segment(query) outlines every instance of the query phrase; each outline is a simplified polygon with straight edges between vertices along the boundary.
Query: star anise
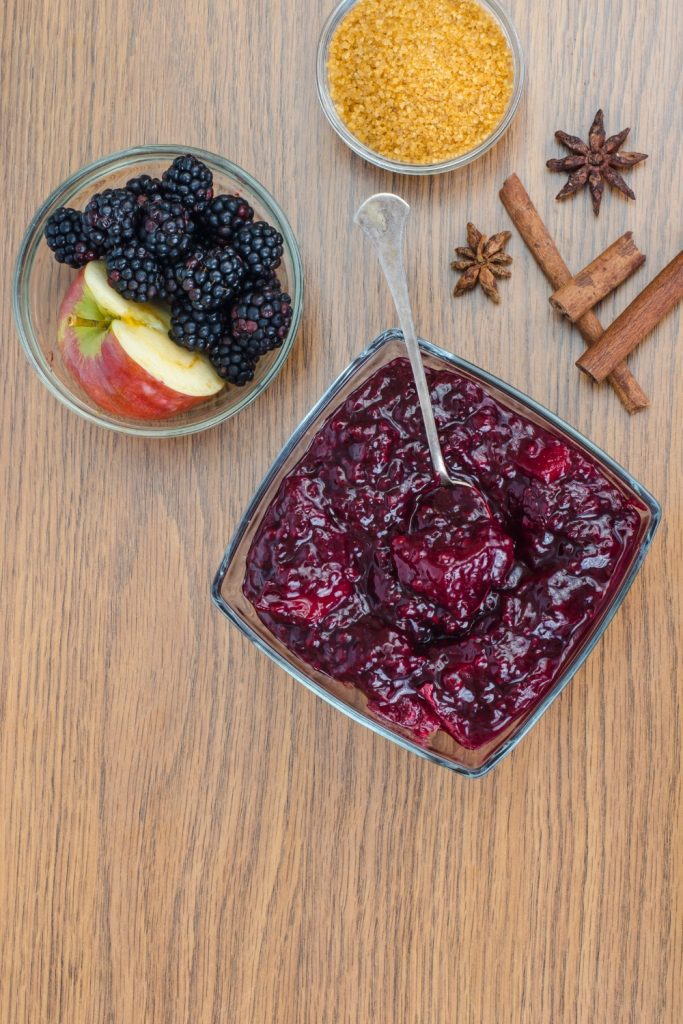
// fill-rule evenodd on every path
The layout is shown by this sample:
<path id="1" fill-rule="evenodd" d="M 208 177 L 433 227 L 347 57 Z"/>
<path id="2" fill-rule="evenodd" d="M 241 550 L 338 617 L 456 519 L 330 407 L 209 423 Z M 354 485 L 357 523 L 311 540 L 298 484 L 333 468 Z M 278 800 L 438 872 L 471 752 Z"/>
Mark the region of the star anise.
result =
<path id="1" fill-rule="evenodd" d="M 496 281 L 496 277 L 509 278 L 512 273 L 504 267 L 512 263 L 512 257 L 503 250 L 511 236 L 511 231 L 504 231 L 488 237 L 479 232 L 473 223 L 467 223 L 467 247 L 459 247 L 454 250 L 459 258 L 451 263 L 451 267 L 455 270 L 464 272 L 455 285 L 453 295 L 458 296 L 475 287 L 478 281 L 487 296 L 496 303 L 500 302 Z"/>
<path id="2" fill-rule="evenodd" d="M 548 159 L 546 166 L 553 171 L 570 171 L 569 179 L 555 198 L 559 200 L 576 192 L 588 183 L 591 194 L 594 214 L 598 215 L 604 188 L 605 181 L 632 199 L 637 198 L 617 170 L 629 168 L 647 158 L 647 153 L 618 153 L 631 129 L 627 128 L 606 139 L 602 109 L 598 110 L 590 130 L 588 145 L 577 137 L 558 130 L 554 137 L 574 154 L 561 159 Z"/>

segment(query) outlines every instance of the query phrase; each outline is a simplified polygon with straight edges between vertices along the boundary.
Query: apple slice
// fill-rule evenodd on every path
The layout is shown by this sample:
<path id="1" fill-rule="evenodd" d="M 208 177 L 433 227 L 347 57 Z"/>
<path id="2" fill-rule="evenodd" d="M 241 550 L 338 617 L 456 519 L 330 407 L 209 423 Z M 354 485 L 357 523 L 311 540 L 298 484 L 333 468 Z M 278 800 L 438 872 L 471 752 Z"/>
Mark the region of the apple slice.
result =
<path id="1" fill-rule="evenodd" d="M 215 394 L 223 384 L 208 360 L 200 353 L 187 350 L 173 342 L 167 334 L 153 328 L 138 324 L 132 325 L 122 320 L 113 320 L 111 330 L 126 355 L 153 378 L 162 380 L 167 387 L 183 395 L 205 398 Z"/>
<path id="2" fill-rule="evenodd" d="M 87 394 L 103 409 L 114 414 L 141 419 L 163 419 L 187 410 L 219 392 L 225 386 L 206 357 L 178 346 L 168 336 L 169 314 L 161 305 L 136 303 L 123 298 L 107 284 L 105 264 L 94 261 L 81 270 L 67 292 L 60 308 L 58 338 L 60 349 L 66 366 Z"/>
<path id="3" fill-rule="evenodd" d="M 170 328 L 170 317 L 168 311 L 159 303 L 139 303 L 126 299 L 110 286 L 107 279 L 106 264 L 100 260 L 87 263 L 84 269 L 84 284 L 98 307 L 112 318 L 120 318 L 130 322 L 146 324 L 147 326 L 168 332 Z"/>

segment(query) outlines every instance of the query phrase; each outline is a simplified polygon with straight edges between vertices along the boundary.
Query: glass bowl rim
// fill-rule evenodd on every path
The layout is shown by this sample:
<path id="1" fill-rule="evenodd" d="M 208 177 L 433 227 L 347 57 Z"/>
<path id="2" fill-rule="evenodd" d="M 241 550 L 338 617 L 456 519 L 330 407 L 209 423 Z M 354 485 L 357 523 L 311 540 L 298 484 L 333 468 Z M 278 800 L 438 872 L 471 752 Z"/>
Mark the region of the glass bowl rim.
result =
<path id="1" fill-rule="evenodd" d="M 353 720 L 410 752 L 468 778 L 482 778 L 517 746 L 574 677 L 604 634 L 640 570 L 661 520 L 662 508 L 657 499 L 624 468 L 599 447 L 557 415 L 512 385 L 470 362 L 424 339 L 419 339 L 420 347 L 426 354 L 442 360 L 493 387 L 549 423 L 591 454 L 637 495 L 649 510 L 650 520 L 631 564 L 604 613 L 598 629 L 517 730 L 489 755 L 482 765 L 474 768 L 458 764 L 395 733 L 357 709 L 344 703 L 294 666 L 265 642 L 224 598 L 221 591 L 223 580 L 245 533 L 258 510 L 264 495 L 285 461 L 316 418 L 330 406 L 335 396 L 348 381 L 353 378 L 374 353 L 391 341 L 404 339 L 401 331 L 392 327 L 378 335 L 365 350 L 355 357 L 332 383 L 297 426 L 273 461 L 251 499 L 230 540 L 211 586 L 211 597 L 214 604 L 253 644 L 295 680 Z"/>
<path id="2" fill-rule="evenodd" d="M 88 421 L 106 429 L 128 435 L 155 438 L 176 437 L 198 433 L 216 426 L 242 411 L 260 396 L 279 374 L 293 346 L 302 318 L 304 293 L 303 268 L 299 247 L 288 219 L 278 203 L 267 189 L 242 167 L 222 156 L 195 146 L 172 144 L 153 144 L 126 148 L 98 158 L 72 173 L 53 190 L 35 212 L 23 236 L 15 263 L 12 286 L 12 304 L 15 323 L 23 350 L 31 366 L 50 393 L 69 409 Z M 293 270 L 293 280 L 288 283 L 292 296 L 292 321 L 288 335 L 271 366 L 252 390 L 232 406 L 218 411 L 210 417 L 191 423 L 173 425 L 173 421 L 150 421 L 150 426 L 116 421 L 103 410 L 101 414 L 93 412 L 68 391 L 57 384 L 39 355 L 41 348 L 34 328 L 29 299 L 29 283 L 42 237 L 45 220 L 53 210 L 67 203 L 80 190 L 96 183 L 107 174 L 134 167 L 139 164 L 158 159 L 173 159 L 189 151 L 227 176 L 241 183 L 252 192 L 267 212 L 277 220 Z"/>
<path id="3" fill-rule="evenodd" d="M 316 79 L 318 98 L 324 114 L 330 125 L 351 150 L 370 163 L 385 170 L 406 175 L 423 176 L 449 172 L 463 167 L 477 159 L 494 146 L 507 131 L 516 113 L 522 95 L 526 72 L 525 59 L 517 30 L 510 14 L 495 0 L 475 0 L 479 5 L 488 10 L 501 25 L 509 43 L 512 55 L 514 76 L 512 93 L 505 113 L 493 132 L 474 148 L 460 155 L 431 164 L 413 164 L 387 158 L 367 146 L 350 131 L 338 113 L 329 91 L 327 75 L 327 56 L 332 36 L 345 15 L 359 0 L 342 0 L 325 21 L 319 38 L 316 65 Z"/>

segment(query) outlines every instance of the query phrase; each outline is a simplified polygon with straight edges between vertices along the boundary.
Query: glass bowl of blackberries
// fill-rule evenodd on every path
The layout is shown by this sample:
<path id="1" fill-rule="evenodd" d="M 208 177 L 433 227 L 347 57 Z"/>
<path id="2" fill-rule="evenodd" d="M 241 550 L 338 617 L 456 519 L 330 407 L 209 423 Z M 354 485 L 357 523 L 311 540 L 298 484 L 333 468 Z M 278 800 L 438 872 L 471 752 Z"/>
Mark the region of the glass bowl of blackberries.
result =
<path id="1" fill-rule="evenodd" d="M 22 242 L 15 269 L 13 303 L 19 335 L 27 357 L 47 388 L 70 409 L 96 424 L 124 433 L 149 436 L 175 436 L 197 432 L 220 423 L 253 402 L 277 376 L 293 345 L 302 314 L 303 276 L 298 245 L 286 217 L 270 193 L 246 171 L 222 157 L 201 150 L 169 145 L 134 148 L 100 159 L 72 175 L 51 194 L 35 215 Z"/>

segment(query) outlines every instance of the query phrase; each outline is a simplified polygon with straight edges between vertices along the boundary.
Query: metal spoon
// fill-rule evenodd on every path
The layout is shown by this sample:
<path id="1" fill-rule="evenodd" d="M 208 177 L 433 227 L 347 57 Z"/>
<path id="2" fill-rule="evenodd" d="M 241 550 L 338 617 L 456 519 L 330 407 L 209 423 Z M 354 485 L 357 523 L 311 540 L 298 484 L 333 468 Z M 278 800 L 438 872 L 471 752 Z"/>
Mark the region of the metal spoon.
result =
<path id="1" fill-rule="evenodd" d="M 462 476 L 447 471 L 438 435 L 426 377 L 418 344 L 410 302 L 403 258 L 405 227 L 411 207 L 401 198 L 393 194 L 382 193 L 371 196 L 360 206 L 353 219 L 363 230 L 375 247 L 395 304 L 413 372 L 432 462 L 443 486 L 464 486 L 481 496 L 475 485 Z"/>

